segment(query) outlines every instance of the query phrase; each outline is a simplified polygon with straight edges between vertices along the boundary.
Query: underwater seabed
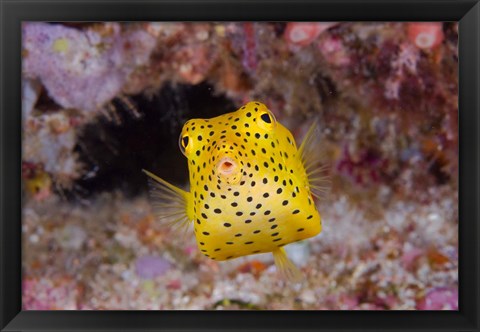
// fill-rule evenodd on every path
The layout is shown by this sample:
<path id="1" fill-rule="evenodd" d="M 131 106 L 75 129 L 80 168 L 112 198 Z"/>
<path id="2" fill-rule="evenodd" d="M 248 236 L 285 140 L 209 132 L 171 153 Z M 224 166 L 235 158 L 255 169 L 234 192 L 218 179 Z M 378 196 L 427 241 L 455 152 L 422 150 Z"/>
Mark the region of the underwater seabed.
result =
<path id="1" fill-rule="evenodd" d="M 392 198 L 387 206 L 373 206 L 367 202 L 354 202 L 342 193 L 332 193 L 331 203 L 322 206 L 323 232 L 315 238 L 286 246 L 289 256 L 301 270 L 304 280 L 299 284 L 287 284 L 278 276 L 271 254 L 260 254 L 218 263 L 202 255 L 198 249 L 191 228 L 181 237 L 156 222 L 146 195 L 127 200 L 122 194 L 102 194 L 88 205 L 73 205 L 55 200 L 40 204 L 32 200 L 25 205 L 23 226 L 24 256 L 23 307 L 28 310 L 67 309 L 278 309 L 350 310 L 453 309 L 458 308 L 458 278 L 457 223 L 452 223 L 456 215 L 458 199 L 447 190 L 431 192 L 427 202 L 404 201 Z"/>
<path id="2" fill-rule="evenodd" d="M 22 92 L 23 137 L 22 160 L 23 200 L 22 220 L 23 310 L 98 309 L 185 309 L 458 310 L 458 24 L 453 22 L 360 23 L 356 22 L 218 23 L 27 23 L 22 24 Z M 200 254 L 191 229 L 179 235 L 154 218 L 144 168 L 177 186 L 187 188 L 188 168 L 178 142 L 183 123 L 192 118 L 209 118 L 234 111 L 252 99 L 266 104 L 276 119 L 290 130 L 299 144 L 313 121 L 321 123 L 321 151 L 332 181 L 331 194 L 317 203 L 324 227 L 317 237 L 286 246 L 287 254 L 303 273 L 303 282 L 294 284 L 283 281 L 277 272 L 271 254 L 252 255 L 218 263 Z"/>

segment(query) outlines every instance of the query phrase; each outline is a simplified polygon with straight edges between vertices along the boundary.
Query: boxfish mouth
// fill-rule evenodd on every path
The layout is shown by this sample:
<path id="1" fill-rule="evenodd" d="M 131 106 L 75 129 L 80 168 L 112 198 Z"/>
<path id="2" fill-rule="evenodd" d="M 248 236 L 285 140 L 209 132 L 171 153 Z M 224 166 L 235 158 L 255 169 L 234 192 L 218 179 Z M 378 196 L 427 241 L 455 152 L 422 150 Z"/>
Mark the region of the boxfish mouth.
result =
<path id="1" fill-rule="evenodd" d="M 215 172 L 219 179 L 223 182 L 231 185 L 235 184 L 239 182 L 242 176 L 242 167 L 239 159 L 235 152 L 237 152 L 233 149 L 231 149 L 229 145 L 225 145 L 225 147 L 219 150 L 217 156 L 218 161 L 214 168 Z"/>
<path id="2" fill-rule="evenodd" d="M 230 176 L 238 173 L 238 165 L 236 161 L 233 158 L 229 157 L 223 157 L 218 163 L 216 167 L 217 171 L 218 174 L 221 175 L 226 176 Z"/>

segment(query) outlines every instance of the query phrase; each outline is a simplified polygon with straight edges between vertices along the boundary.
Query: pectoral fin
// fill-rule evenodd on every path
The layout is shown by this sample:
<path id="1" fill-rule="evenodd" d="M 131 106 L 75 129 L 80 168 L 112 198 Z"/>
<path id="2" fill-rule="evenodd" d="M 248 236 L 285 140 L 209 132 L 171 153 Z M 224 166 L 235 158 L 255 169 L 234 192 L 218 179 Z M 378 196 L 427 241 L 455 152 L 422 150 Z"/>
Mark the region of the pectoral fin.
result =
<path id="1" fill-rule="evenodd" d="M 171 184 L 150 172 L 145 170 L 142 171 L 149 176 L 150 195 L 154 209 L 154 212 L 160 222 L 163 222 L 177 229 L 186 229 L 193 218 L 189 218 L 188 213 L 188 207 L 190 199 L 190 193 L 183 190 Z"/>
<path id="2" fill-rule="evenodd" d="M 325 199 L 328 195 L 331 185 L 330 178 L 328 174 L 329 167 L 322 162 L 325 147 L 322 147 L 321 133 L 319 121 L 316 118 L 305 136 L 299 149 L 299 154 L 302 160 L 307 176 L 310 189 L 313 195 L 318 198 Z"/>

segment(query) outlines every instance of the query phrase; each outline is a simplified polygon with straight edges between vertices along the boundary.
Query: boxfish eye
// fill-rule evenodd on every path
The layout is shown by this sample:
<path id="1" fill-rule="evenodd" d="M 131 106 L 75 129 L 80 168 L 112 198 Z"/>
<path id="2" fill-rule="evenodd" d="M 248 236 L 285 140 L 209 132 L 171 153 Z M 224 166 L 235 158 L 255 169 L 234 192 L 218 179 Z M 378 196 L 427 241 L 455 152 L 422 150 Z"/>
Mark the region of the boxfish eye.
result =
<path id="1" fill-rule="evenodd" d="M 181 150 L 184 155 L 186 155 L 186 150 L 188 146 L 189 142 L 189 138 L 188 135 L 184 135 L 183 137 L 181 136 L 179 140 L 179 145 Z"/>
<path id="2" fill-rule="evenodd" d="M 265 113 L 260 116 L 263 121 L 267 123 L 272 123 L 272 120 L 269 114 L 267 113 Z"/>
<path id="3" fill-rule="evenodd" d="M 276 120 L 274 116 L 271 112 L 267 111 L 265 111 L 261 113 L 257 119 L 257 123 L 262 127 L 267 130 L 270 130 L 274 128 L 276 123 Z"/>

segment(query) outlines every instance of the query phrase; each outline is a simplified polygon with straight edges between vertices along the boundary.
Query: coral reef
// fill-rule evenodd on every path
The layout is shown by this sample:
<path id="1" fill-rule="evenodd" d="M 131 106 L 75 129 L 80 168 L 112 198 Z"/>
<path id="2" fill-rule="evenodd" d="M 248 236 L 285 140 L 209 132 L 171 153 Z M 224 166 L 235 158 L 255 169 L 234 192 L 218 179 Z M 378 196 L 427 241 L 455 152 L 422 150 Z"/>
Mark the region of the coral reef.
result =
<path id="1" fill-rule="evenodd" d="M 455 22 L 377 22 L 268 22 L 164 23 L 160 22 L 104 23 L 46 23 L 23 22 L 23 37 L 22 58 L 23 178 L 25 198 L 23 208 L 23 309 L 199 309 L 436 310 L 457 310 L 458 306 L 458 28 Z M 149 169 L 180 186 L 187 187 L 186 162 L 178 148 L 178 136 L 184 122 L 191 118 L 206 118 L 229 112 L 252 98 L 263 101 L 300 142 L 314 119 L 321 123 L 322 157 L 330 166 L 332 193 L 318 204 L 323 220 L 323 232 L 314 239 L 286 246 L 287 253 L 305 275 L 304 283 L 287 287 L 276 275 L 272 257 L 259 255 L 218 263 L 201 256 L 190 233 L 181 238 L 155 220 L 147 195 L 147 182 L 140 169 Z"/>

